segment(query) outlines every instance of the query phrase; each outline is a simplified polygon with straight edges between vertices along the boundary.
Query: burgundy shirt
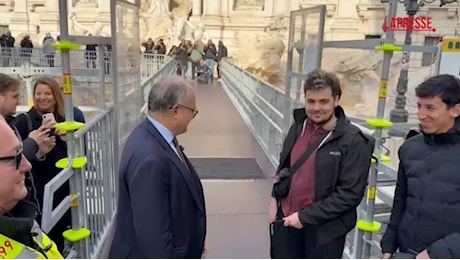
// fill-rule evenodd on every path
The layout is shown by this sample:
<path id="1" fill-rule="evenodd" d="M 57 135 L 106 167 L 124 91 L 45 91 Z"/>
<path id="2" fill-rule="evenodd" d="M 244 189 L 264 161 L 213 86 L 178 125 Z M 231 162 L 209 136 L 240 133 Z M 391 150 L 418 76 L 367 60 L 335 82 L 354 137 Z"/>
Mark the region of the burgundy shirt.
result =
<path id="1" fill-rule="evenodd" d="M 281 200 L 281 205 L 284 216 L 288 216 L 314 203 L 315 199 L 315 179 L 316 149 L 294 175 L 291 180 L 291 184 L 289 193 L 286 198 Z M 290 157 L 291 167 L 302 155 L 309 147 L 310 145 L 314 145 L 321 137 L 326 135 L 330 131 L 318 126 L 317 126 L 312 123 L 307 121 L 304 131 L 298 137 L 292 149 Z"/>

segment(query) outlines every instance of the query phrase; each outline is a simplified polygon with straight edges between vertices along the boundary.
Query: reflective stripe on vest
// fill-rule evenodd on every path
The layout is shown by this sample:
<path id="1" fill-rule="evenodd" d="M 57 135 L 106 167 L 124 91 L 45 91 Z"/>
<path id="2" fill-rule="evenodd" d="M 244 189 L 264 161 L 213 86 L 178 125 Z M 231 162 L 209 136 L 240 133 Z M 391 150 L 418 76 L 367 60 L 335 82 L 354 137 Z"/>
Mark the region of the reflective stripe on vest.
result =
<path id="1" fill-rule="evenodd" d="M 56 246 L 51 240 L 39 227 L 35 222 L 31 232 L 35 232 L 38 236 L 33 237 L 34 242 L 45 252 L 46 257 L 40 252 L 34 249 L 4 235 L 0 233 L 0 259 L 44 259 L 48 258 L 53 259 L 63 259 Z"/>

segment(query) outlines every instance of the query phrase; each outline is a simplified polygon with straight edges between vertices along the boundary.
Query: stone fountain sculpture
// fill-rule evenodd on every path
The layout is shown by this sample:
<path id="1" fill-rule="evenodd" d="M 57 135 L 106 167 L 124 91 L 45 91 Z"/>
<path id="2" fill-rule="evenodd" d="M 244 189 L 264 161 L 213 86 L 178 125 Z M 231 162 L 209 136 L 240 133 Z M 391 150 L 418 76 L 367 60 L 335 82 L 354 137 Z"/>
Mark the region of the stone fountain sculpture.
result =
<path id="1" fill-rule="evenodd" d="M 173 20 L 174 22 L 172 28 L 170 28 L 169 33 L 170 41 L 173 43 L 177 43 L 183 39 L 184 39 L 186 33 L 186 29 L 185 25 L 187 24 L 187 17 L 174 17 Z"/>
<path id="2" fill-rule="evenodd" d="M 141 5 L 140 16 L 140 17 L 145 18 L 163 19 L 166 18 L 172 19 L 173 15 L 170 10 L 170 1 L 168 0 L 144 0 Z"/>
<path id="3" fill-rule="evenodd" d="M 281 37 L 276 37 L 274 38 L 269 38 L 261 39 L 259 43 L 255 47 L 259 50 L 258 54 L 258 58 L 252 63 L 245 67 L 245 69 L 263 79 L 263 80 L 276 86 L 282 85 L 284 81 L 284 73 L 282 69 L 281 62 L 281 57 L 285 50 L 285 45 Z"/>
<path id="4" fill-rule="evenodd" d="M 107 33 L 103 32 L 104 26 L 99 22 L 97 22 L 90 26 L 85 26 L 81 24 L 77 21 L 75 12 L 71 12 L 69 15 L 68 20 L 70 21 L 69 28 L 75 32 L 79 34 L 83 34 L 83 35 L 87 36 L 91 34 L 93 36 L 101 36 L 107 37 L 111 36 Z"/>
<path id="5" fill-rule="evenodd" d="M 160 38 L 164 39 L 168 47 L 178 43 L 182 39 L 186 38 L 189 30 L 193 30 L 188 22 L 188 16 L 191 10 L 191 0 L 145 0 L 141 2 L 140 16 L 141 20 L 141 39 L 145 40 L 149 38 L 156 40 Z"/>
<path id="6" fill-rule="evenodd" d="M 240 65 L 250 72 L 253 73 L 269 83 L 279 87 L 283 87 L 285 74 L 285 62 L 281 59 L 285 51 L 286 47 L 284 40 L 286 38 L 289 25 L 289 18 L 277 17 L 266 27 L 265 32 L 259 35 L 255 40 L 258 43 L 250 45 L 241 42 L 240 49 L 237 55 L 241 57 L 248 57 L 246 60 L 238 59 L 242 63 Z"/>

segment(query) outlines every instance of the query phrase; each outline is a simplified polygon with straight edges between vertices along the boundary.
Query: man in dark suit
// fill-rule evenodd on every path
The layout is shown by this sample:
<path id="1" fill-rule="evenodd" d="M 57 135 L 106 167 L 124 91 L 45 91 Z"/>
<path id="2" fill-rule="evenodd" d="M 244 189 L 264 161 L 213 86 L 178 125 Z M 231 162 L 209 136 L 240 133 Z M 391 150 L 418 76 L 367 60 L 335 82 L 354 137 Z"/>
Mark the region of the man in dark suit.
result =
<path id="1" fill-rule="evenodd" d="M 186 132 L 188 124 L 197 115 L 195 93 L 193 87 L 180 77 L 171 75 L 153 86 L 149 94 L 148 104 L 149 112 L 148 117 L 137 127 L 132 132 L 125 145 L 120 165 L 119 194 L 118 210 L 116 220 L 116 229 L 109 257 L 118 259 L 129 258 L 188 258 L 199 259 L 205 256 L 206 214 L 202 185 L 197 174 L 177 142 L 176 136 Z"/>

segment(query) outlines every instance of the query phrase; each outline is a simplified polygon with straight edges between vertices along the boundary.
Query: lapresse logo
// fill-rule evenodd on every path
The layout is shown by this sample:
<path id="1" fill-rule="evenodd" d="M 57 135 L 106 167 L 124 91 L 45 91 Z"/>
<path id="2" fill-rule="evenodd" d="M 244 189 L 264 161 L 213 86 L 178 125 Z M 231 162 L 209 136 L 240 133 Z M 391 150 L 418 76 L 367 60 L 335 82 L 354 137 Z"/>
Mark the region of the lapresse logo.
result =
<path id="1" fill-rule="evenodd" d="M 413 32 L 419 31 L 423 31 L 436 32 L 436 29 L 432 25 L 432 18 L 425 16 L 416 16 L 412 17 L 393 17 L 389 19 L 386 17 L 384 18 L 383 29 L 385 31 L 415 31 Z"/>

